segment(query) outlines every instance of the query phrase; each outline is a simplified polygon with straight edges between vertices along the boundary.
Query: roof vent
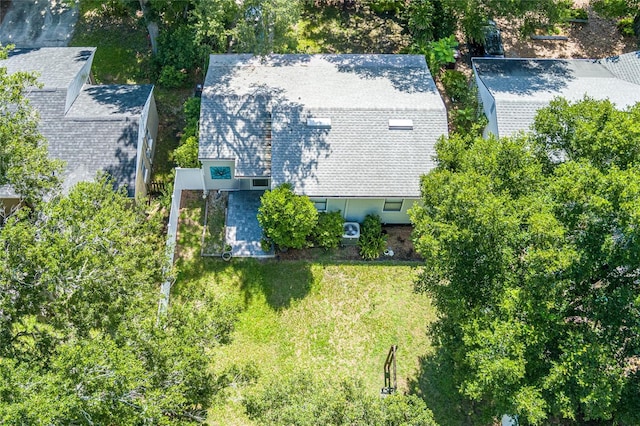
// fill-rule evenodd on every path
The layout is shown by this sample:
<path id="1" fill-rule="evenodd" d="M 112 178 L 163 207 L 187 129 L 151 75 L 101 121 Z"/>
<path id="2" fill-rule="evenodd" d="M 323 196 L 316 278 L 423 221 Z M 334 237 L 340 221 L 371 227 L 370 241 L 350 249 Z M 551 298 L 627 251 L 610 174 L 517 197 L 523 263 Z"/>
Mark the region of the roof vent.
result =
<path id="1" fill-rule="evenodd" d="M 388 125 L 390 130 L 412 130 L 413 128 L 413 120 L 409 119 L 389 119 Z"/>
<path id="2" fill-rule="evenodd" d="M 331 128 L 331 118 L 307 118 L 307 127 L 320 128 Z"/>

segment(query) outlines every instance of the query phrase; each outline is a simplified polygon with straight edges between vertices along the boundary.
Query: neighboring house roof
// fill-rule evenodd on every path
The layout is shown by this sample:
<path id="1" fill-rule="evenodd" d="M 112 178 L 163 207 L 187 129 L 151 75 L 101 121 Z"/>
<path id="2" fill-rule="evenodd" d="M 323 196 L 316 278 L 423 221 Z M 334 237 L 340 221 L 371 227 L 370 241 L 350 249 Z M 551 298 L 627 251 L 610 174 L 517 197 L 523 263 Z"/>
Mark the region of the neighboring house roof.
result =
<path id="1" fill-rule="evenodd" d="M 297 192 L 312 196 L 378 197 L 419 197 L 420 176 L 434 167 L 435 143 L 440 136 L 447 133 L 446 111 L 422 55 L 276 55 L 260 58 L 249 55 L 212 55 L 202 95 L 200 130 L 200 159 L 235 159 L 235 175 L 240 177 L 271 176 L 273 186 L 286 182 L 293 184 Z M 389 128 L 389 119 L 412 120 L 412 129 L 397 130 Z M 331 126 L 307 127 L 308 118 L 329 119 Z"/>
<path id="2" fill-rule="evenodd" d="M 48 142 L 49 156 L 66 162 L 63 185 L 63 190 L 69 190 L 76 182 L 93 180 L 99 171 L 109 172 L 117 187 L 126 186 L 129 196 L 134 196 L 137 165 L 138 136 L 140 120 L 145 106 L 152 95 L 153 85 L 90 85 L 84 84 L 88 76 L 77 75 L 92 58 L 95 48 L 41 48 L 37 49 L 21 49 L 12 51 L 8 60 L 0 62 L 0 67 L 6 66 L 9 72 L 26 71 L 35 71 L 40 74 L 38 80 L 43 84 L 43 88 L 32 88 L 27 95 L 40 116 L 39 130 Z M 75 83 L 80 85 L 66 113 L 65 102 Z M 0 188 L 0 196 L 9 197 L 15 196 L 10 188 Z"/>
<path id="3" fill-rule="evenodd" d="M 640 56 L 636 53 L 619 56 L 617 60 L 609 58 L 603 60 L 565 59 L 473 58 L 473 66 L 477 77 L 488 91 L 495 102 L 496 119 L 499 136 L 506 136 L 530 129 L 538 109 L 548 105 L 551 100 L 557 97 L 562 97 L 571 101 L 581 100 L 586 96 L 597 99 L 608 99 L 620 108 L 626 108 L 640 101 Z"/>
<path id="4" fill-rule="evenodd" d="M 10 51 L 6 61 L 0 61 L 0 66 L 6 67 L 9 74 L 21 71 L 37 72 L 39 75 L 38 81 L 44 86 L 43 89 L 56 89 L 54 88 L 66 89 L 88 61 L 92 60 L 92 57 L 96 50 L 96 47 L 50 47 L 46 48 L 17 48 Z"/>
<path id="5" fill-rule="evenodd" d="M 640 85 L 640 51 L 636 51 L 607 58 L 598 61 L 619 78 L 637 85 Z"/>

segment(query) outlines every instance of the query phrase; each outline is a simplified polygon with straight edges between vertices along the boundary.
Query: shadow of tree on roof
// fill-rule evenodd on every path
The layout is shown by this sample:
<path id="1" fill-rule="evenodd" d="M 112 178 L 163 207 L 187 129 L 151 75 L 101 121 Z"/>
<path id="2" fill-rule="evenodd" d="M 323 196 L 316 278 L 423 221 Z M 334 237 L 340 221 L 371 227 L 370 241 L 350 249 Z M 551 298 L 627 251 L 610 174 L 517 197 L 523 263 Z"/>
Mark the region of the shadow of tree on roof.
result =
<path id="1" fill-rule="evenodd" d="M 96 117 L 115 114 L 136 116 L 141 115 L 145 105 L 151 93 L 152 89 L 152 85 L 101 85 L 97 86 L 87 86 L 84 91 L 96 105 L 87 105 L 87 115 Z M 88 109 L 93 108 L 94 110 Z"/>
<path id="2" fill-rule="evenodd" d="M 137 163 L 138 121 L 136 120 L 126 119 L 124 123 L 116 144 L 110 146 L 105 143 L 105 149 L 112 149 L 111 163 L 102 169 L 113 179 L 114 189 L 118 189 L 125 186 L 129 196 L 135 196 L 136 169 Z"/>
<path id="3" fill-rule="evenodd" d="M 559 92 L 567 88 L 570 82 L 579 78 L 580 71 L 572 61 L 565 60 L 505 59 L 483 59 L 473 61 L 480 76 L 491 90 L 523 95 L 532 95 L 538 92 Z"/>
<path id="4" fill-rule="evenodd" d="M 206 134 L 201 134 L 201 156 L 205 157 L 236 160 L 236 176 L 249 177 L 267 176 L 271 175 L 272 139 L 274 133 L 278 133 L 279 146 L 277 150 L 282 159 L 283 163 L 278 171 L 289 179 L 299 181 L 317 181 L 316 171 L 319 159 L 330 155 L 331 148 L 327 138 L 328 132 L 306 128 L 306 120 L 310 115 L 301 103 L 292 101 L 285 96 L 283 89 L 262 84 L 256 84 L 248 87 L 248 93 L 240 95 L 229 88 L 229 83 L 235 74 L 235 70 L 225 67 L 215 77 L 215 81 L 209 81 L 208 93 L 204 94 L 200 125 Z M 296 63 L 296 58 L 282 58 L 289 63 Z"/>
<path id="5" fill-rule="evenodd" d="M 426 64 L 424 56 L 420 55 L 327 55 L 326 60 L 336 66 L 339 72 L 352 73 L 363 79 L 387 79 L 397 91 L 407 93 L 429 93 L 438 94 L 435 84 Z"/>

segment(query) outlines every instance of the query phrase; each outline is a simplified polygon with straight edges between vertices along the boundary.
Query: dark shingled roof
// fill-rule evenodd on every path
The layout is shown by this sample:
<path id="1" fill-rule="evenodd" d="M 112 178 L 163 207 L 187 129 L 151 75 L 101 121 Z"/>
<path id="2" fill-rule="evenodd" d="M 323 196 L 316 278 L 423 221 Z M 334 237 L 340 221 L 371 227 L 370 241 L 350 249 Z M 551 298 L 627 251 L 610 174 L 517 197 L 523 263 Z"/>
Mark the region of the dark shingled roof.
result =
<path id="1" fill-rule="evenodd" d="M 0 66 L 6 66 L 10 72 L 23 71 L 36 71 L 40 73 L 39 80 L 45 86 L 40 89 L 32 89 L 28 94 L 31 104 L 40 112 L 40 131 L 47 140 L 50 157 L 66 161 L 63 189 L 67 190 L 77 182 L 93 180 L 98 172 L 105 171 L 111 175 L 117 187 L 126 187 L 130 196 L 134 196 L 139 124 L 142 112 L 153 91 L 153 85 L 84 85 L 66 113 L 62 114 L 67 96 L 67 89 L 96 48 L 42 48 L 14 50 L 8 60 L 0 62 Z M 11 196 L 9 188 L 4 191 L 0 190 L 0 195 Z"/>
<path id="2" fill-rule="evenodd" d="M 0 61 L 0 66 L 6 67 L 9 74 L 21 71 L 37 72 L 39 75 L 38 81 L 43 84 L 45 89 L 66 89 L 85 64 L 91 59 L 96 49 L 95 47 L 49 47 L 45 48 L 16 48 L 9 52 L 8 59 L 4 61 Z"/>
<path id="3" fill-rule="evenodd" d="M 293 184 L 297 192 L 311 196 L 379 197 L 420 197 L 419 177 L 434 167 L 435 143 L 440 136 L 447 133 L 446 111 L 423 57 L 418 55 L 274 55 L 259 59 L 248 55 L 212 55 L 203 91 L 200 126 L 200 159 L 235 159 L 236 176 L 271 176 L 273 186 L 285 182 Z M 413 120 L 413 129 L 389 129 L 389 119 Z M 307 127 L 308 118 L 331 119 L 331 128 Z"/>

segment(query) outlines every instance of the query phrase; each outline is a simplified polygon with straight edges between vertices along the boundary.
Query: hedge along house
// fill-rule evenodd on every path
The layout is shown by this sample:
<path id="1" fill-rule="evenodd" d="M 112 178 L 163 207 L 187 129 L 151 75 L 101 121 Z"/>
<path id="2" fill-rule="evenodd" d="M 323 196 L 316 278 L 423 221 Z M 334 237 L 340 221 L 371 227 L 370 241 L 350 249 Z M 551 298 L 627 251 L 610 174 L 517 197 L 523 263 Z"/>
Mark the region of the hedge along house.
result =
<path id="1" fill-rule="evenodd" d="M 539 109 L 547 106 L 553 98 L 562 97 L 570 101 L 578 101 L 587 96 L 599 100 L 608 99 L 619 108 L 623 109 L 640 101 L 640 52 L 634 52 L 598 60 L 584 59 L 531 59 L 509 58 L 473 58 L 472 64 L 484 112 L 488 119 L 485 136 L 491 133 L 497 136 L 509 136 L 521 131 L 528 131 Z"/>
<path id="2" fill-rule="evenodd" d="M 56 47 L 51 48 L 13 49 L 6 60 L 0 60 L 0 67 L 5 67 L 10 74 L 20 71 L 35 72 L 42 87 L 30 88 L 26 94 L 31 104 L 39 113 L 39 130 L 48 142 L 49 156 L 65 161 L 63 181 L 63 190 L 69 190 L 76 182 L 93 180 L 100 171 L 110 175 L 116 187 L 126 189 L 129 197 L 145 196 L 150 176 L 158 124 L 158 119 L 152 85 L 94 85 L 91 76 L 91 67 L 96 47 Z M 0 190 L 0 197 L 8 208 L 20 198 L 9 186 L 2 186 Z"/>
<path id="3" fill-rule="evenodd" d="M 409 223 L 407 210 L 420 199 L 420 176 L 434 168 L 435 145 L 439 137 L 447 134 L 447 117 L 445 107 L 427 67 L 424 57 L 416 55 L 273 55 L 261 58 L 248 55 L 211 55 L 202 96 L 200 127 L 199 158 L 202 164 L 203 182 L 205 190 L 266 190 L 286 182 L 292 185 L 296 193 L 310 197 L 319 211 L 341 211 L 346 221 L 362 221 L 367 214 L 378 214 L 385 223 Z"/>

